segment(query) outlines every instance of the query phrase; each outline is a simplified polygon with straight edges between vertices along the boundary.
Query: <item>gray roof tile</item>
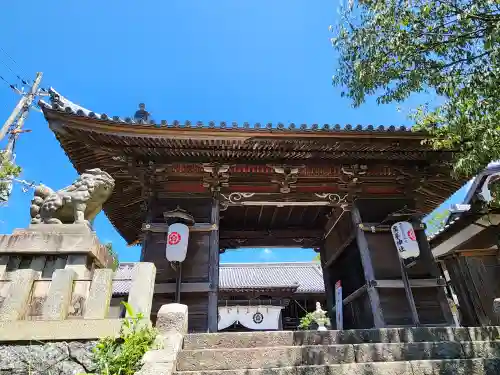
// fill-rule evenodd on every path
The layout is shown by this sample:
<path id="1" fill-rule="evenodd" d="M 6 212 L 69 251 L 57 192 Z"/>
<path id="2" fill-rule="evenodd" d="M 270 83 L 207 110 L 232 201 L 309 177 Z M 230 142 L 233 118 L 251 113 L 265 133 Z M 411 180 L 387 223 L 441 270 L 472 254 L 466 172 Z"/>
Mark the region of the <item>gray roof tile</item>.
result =
<path id="1" fill-rule="evenodd" d="M 121 263 L 115 273 L 113 280 L 113 295 L 124 295 L 128 294 L 131 286 L 132 274 L 132 270 L 135 263 Z"/>
<path id="2" fill-rule="evenodd" d="M 257 288 L 260 289 L 276 287 L 281 288 L 292 288 L 297 287 L 296 293 L 324 293 L 324 283 L 320 264 L 316 262 L 307 262 L 300 263 L 257 263 L 221 264 L 219 277 L 220 279 L 219 288 L 224 290 Z M 135 263 L 122 263 L 116 272 L 113 283 L 113 295 L 120 295 L 127 294 L 130 288 L 132 273 L 132 269 Z"/>
<path id="3" fill-rule="evenodd" d="M 360 124 L 356 125 L 346 124 L 344 127 L 339 124 L 297 124 L 291 123 L 287 125 L 280 123 L 274 125 L 270 123 L 264 125 L 259 123 L 252 125 L 246 122 L 242 124 L 221 122 L 217 124 L 211 120 L 209 123 L 185 121 L 183 124 L 176 120 L 169 124 L 166 120 L 162 120 L 158 123 L 153 120 L 147 122 L 141 121 L 138 123 L 145 126 L 164 127 L 215 128 L 220 129 L 235 129 L 262 132 L 288 131 L 301 132 L 341 132 L 350 131 L 357 132 L 361 131 L 366 132 L 411 132 L 412 128 L 403 125 L 399 126 L 368 125 L 364 126 Z M 50 99 L 50 103 L 40 100 L 38 104 L 43 109 L 53 110 L 88 118 L 110 122 L 136 124 L 136 120 L 129 117 L 122 118 L 117 116 L 110 116 L 93 112 L 81 106 L 74 103 L 60 94 L 52 88 L 49 89 Z"/>
<path id="4" fill-rule="evenodd" d="M 219 288 L 226 290 L 244 288 L 286 287 L 298 285 L 297 293 L 324 293 L 324 283 L 320 263 L 309 262 L 307 263 L 263 263 L 241 264 L 224 264 L 220 266 L 219 284 Z"/>

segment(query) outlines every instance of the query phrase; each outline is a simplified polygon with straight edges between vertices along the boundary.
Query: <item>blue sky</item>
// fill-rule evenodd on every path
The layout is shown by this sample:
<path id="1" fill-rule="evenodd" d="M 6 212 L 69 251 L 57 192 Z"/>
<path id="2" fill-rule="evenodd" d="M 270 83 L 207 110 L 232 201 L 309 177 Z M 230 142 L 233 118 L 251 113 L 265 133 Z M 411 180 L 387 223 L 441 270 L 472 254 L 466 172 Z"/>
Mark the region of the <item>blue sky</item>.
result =
<path id="1" fill-rule="evenodd" d="M 155 119 L 203 121 L 272 122 L 407 125 L 406 111 L 424 100 L 422 96 L 412 98 L 399 111 L 396 105 L 377 106 L 373 99 L 359 109 L 352 109 L 348 100 L 340 97 L 340 89 L 331 86 L 331 77 L 335 72 L 335 54 L 330 44 L 328 26 L 336 22 L 338 1 L 317 0 L 310 2 L 299 0 L 227 0 L 111 1 L 88 0 L 84 2 L 53 0 L 46 4 L 12 1 L 4 2 L 0 14 L 0 47 L 16 60 L 17 66 L 0 50 L 0 75 L 13 82 L 16 76 L 6 67 L 27 78 L 33 78 L 37 70 L 44 73 L 43 87 L 52 86 L 69 99 L 93 111 L 110 115 L 131 116 L 139 103 L 144 101 Z M 25 127 L 33 132 L 22 136 L 16 149 L 17 161 L 24 169 L 23 178 L 43 183 L 55 189 L 68 185 L 76 176 L 74 169 L 50 131 L 41 114 L 32 111 Z M 228 251 L 221 259 L 226 262 L 265 261 L 299 261 L 311 259 L 315 254 L 310 250 L 270 249 Z M 8 233 L 29 223 L 29 203 L 32 193 L 23 193 L 20 188 L 15 188 L 8 207 L 0 208 L 0 232 Z M 95 229 L 103 242 L 111 241 L 123 261 L 138 260 L 140 249 L 127 247 L 102 213 L 96 221 Z M 0 122 L 7 118 L 19 98 L 0 81 Z"/>

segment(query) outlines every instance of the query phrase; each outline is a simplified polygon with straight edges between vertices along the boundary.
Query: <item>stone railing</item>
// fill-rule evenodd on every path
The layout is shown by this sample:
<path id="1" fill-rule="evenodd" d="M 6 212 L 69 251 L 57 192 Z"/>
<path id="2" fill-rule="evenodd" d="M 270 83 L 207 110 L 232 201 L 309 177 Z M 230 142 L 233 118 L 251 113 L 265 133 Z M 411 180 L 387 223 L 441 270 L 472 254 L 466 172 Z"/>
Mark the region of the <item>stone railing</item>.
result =
<path id="1" fill-rule="evenodd" d="M 141 369 L 136 375 L 168 374 L 174 373 L 178 354 L 182 348 L 183 340 L 188 330 L 188 306 L 181 304 L 173 303 L 161 306 L 157 315 L 156 328 L 159 335 L 157 339 L 161 345 L 161 349 L 154 349 L 147 351 L 142 359 L 143 365 Z"/>
<path id="2" fill-rule="evenodd" d="M 12 269 L 12 262 L 19 262 L 8 256 L 0 256 L 0 341 L 51 340 L 83 340 L 118 335 L 123 320 L 109 316 L 114 271 L 108 268 L 95 268 L 91 271 L 80 255 L 67 255 L 63 266 L 63 260 L 58 257 L 48 260 L 46 256 L 33 256 L 24 264 L 20 263 L 16 269 Z M 150 318 L 156 271 L 154 263 L 138 263 L 134 266 L 128 302 L 136 313 L 141 312 L 146 318 Z M 45 277 L 48 262 L 54 269 L 50 278 Z"/>

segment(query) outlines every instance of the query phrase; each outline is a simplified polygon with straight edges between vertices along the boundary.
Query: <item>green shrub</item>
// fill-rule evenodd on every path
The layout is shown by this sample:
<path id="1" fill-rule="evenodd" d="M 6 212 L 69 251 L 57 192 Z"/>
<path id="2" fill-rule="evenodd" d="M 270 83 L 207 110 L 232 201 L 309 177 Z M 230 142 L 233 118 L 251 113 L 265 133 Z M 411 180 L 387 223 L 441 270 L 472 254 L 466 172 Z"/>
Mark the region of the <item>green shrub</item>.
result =
<path id="1" fill-rule="evenodd" d="M 153 347 L 157 334 L 156 330 L 143 322 L 144 317 L 142 313 L 135 314 L 131 306 L 127 302 L 122 302 L 127 311 L 128 317 L 124 319 L 119 338 L 113 338 L 109 337 L 100 339 L 94 350 L 94 363 L 96 367 L 96 371 L 94 375 L 132 375 L 141 368 L 141 360 L 144 354 Z"/>
<path id="2" fill-rule="evenodd" d="M 299 329 L 308 329 L 314 322 L 315 324 L 315 320 L 312 312 L 310 312 L 308 313 L 300 319 Z"/>
<path id="3" fill-rule="evenodd" d="M 115 271 L 118 269 L 119 265 L 118 255 L 116 253 L 113 248 L 112 243 L 106 243 L 104 246 L 108 252 L 109 254 L 113 259 L 113 263 L 111 266 L 112 270 Z"/>
<path id="4" fill-rule="evenodd" d="M 299 324 L 299 328 L 305 330 L 310 329 L 310 328 L 313 324 L 317 324 L 316 318 L 315 317 L 314 312 L 308 312 L 306 315 L 301 318 Z M 325 326 L 330 326 L 331 324 L 329 319 L 326 315 L 325 318 Z"/>

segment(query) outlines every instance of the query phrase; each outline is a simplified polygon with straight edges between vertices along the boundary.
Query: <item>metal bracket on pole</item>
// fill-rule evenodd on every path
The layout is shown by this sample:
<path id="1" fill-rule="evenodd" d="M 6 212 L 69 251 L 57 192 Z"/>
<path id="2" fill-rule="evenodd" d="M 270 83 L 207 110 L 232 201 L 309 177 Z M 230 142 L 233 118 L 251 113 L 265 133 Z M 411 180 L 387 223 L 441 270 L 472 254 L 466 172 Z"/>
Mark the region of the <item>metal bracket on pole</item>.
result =
<path id="1" fill-rule="evenodd" d="M 175 301 L 176 303 L 180 303 L 181 288 L 182 282 L 182 263 L 178 263 L 177 266 L 176 284 Z"/>

